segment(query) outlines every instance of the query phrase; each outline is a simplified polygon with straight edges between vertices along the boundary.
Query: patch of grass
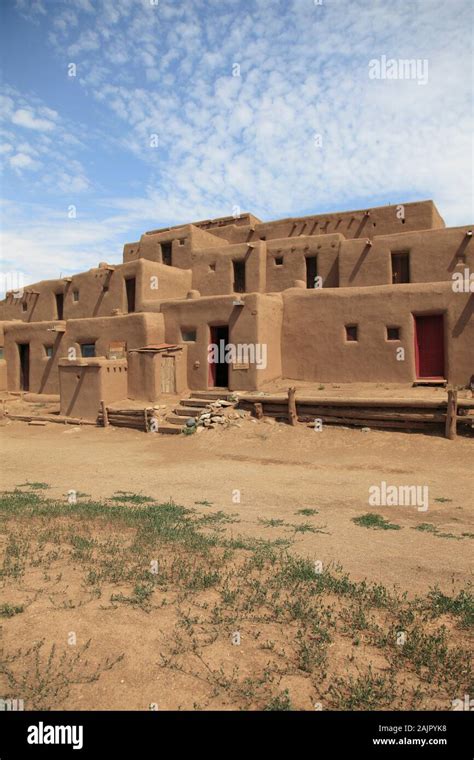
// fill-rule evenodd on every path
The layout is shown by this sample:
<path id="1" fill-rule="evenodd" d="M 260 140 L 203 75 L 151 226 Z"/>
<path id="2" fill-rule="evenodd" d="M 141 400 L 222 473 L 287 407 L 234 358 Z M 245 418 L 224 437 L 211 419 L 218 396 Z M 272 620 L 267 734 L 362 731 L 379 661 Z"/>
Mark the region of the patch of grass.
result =
<path id="1" fill-rule="evenodd" d="M 299 524 L 292 524 L 291 526 L 295 533 L 304 533 L 308 532 L 315 533 L 328 533 L 323 530 L 326 526 L 314 526 L 308 523 L 301 523 Z"/>
<path id="2" fill-rule="evenodd" d="M 266 519 L 268 518 L 259 518 L 258 522 L 261 524 L 265 527 L 281 527 L 287 525 L 284 520 L 280 519 L 272 518 Z"/>
<path id="3" fill-rule="evenodd" d="M 197 505 L 204 506 L 208 506 L 206 507 L 212 506 L 213 503 L 206 500 L 201 500 L 203 501 L 195 501 L 194 504 Z"/>
<path id="4" fill-rule="evenodd" d="M 428 523 L 422 523 L 412 528 L 422 532 L 427 532 L 437 536 L 439 538 L 445 538 L 457 540 L 462 540 L 462 538 L 467 537 L 465 533 L 460 536 L 451 533 L 441 532 L 435 525 Z"/>
<path id="5" fill-rule="evenodd" d="M 263 707 L 263 711 L 292 711 L 293 709 L 288 689 L 285 689 L 283 692 L 274 697 Z"/>
<path id="6" fill-rule="evenodd" d="M 0 606 L 0 617 L 6 618 L 10 618 L 24 611 L 24 605 L 12 605 L 8 603 L 2 603 Z"/>
<path id="7" fill-rule="evenodd" d="M 436 588 L 430 591 L 428 595 L 429 608 L 431 613 L 435 617 L 446 614 L 449 614 L 459 618 L 461 623 L 462 627 L 467 628 L 474 626 L 474 596 L 469 585 L 468 588 L 460 590 L 455 596 L 448 596 Z"/>
<path id="8" fill-rule="evenodd" d="M 452 502 L 453 500 L 449 498 L 442 497 L 438 497 L 434 499 L 435 502 L 444 503 Z"/>
<path id="9" fill-rule="evenodd" d="M 300 514 L 306 516 L 312 516 L 318 514 L 318 510 L 311 508 L 303 508 L 294 513 L 296 514 Z"/>
<path id="10" fill-rule="evenodd" d="M 352 519 L 353 522 L 359 526 L 369 528 L 381 530 L 400 530 L 401 526 L 397 524 L 391 523 L 382 516 L 376 513 L 367 513 Z"/>
<path id="11" fill-rule="evenodd" d="M 122 503 L 129 503 L 139 505 L 147 503 L 152 503 L 155 501 L 153 498 L 143 495 L 130 492 L 122 491 L 117 491 L 111 498 L 112 501 Z"/>
<path id="12" fill-rule="evenodd" d="M 49 484 L 42 482 L 30 482 L 28 481 L 26 482 L 18 485 L 17 488 L 28 487 L 33 490 L 46 490 L 50 488 Z"/>

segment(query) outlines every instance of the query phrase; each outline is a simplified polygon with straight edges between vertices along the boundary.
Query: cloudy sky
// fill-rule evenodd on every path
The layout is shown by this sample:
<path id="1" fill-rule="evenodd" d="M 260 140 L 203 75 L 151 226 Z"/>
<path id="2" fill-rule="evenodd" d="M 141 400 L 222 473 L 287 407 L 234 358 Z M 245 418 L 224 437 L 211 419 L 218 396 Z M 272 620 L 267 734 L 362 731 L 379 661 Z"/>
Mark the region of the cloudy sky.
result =
<path id="1" fill-rule="evenodd" d="M 3 268 L 23 271 L 27 281 L 56 277 L 95 266 L 101 260 L 120 262 L 123 242 L 136 240 L 147 229 L 233 213 L 235 206 L 267 220 L 283 216 L 311 214 L 433 197 L 448 225 L 467 224 L 473 220 L 472 133 L 472 0 L 159 0 L 1 0 L 1 51 L 3 75 L 1 100 L 2 212 Z M 395 79 L 370 77 L 370 62 L 386 60 L 418 60 L 418 75 Z"/>

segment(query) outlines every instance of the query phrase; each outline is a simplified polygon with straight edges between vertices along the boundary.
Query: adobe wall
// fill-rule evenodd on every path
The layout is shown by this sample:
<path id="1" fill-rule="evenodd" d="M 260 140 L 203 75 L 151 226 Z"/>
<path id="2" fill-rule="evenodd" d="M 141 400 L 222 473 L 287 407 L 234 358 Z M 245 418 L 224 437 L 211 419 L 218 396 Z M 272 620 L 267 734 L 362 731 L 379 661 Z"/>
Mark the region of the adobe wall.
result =
<path id="1" fill-rule="evenodd" d="M 64 337 L 64 355 L 66 355 L 69 349 L 74 348 L 77 356 L 80 356 L 80 343 L 94 343 L 96 348 L 96 356 L 107 357 L 111 342 L 122 341 L 126 343 L 126 350 L 164 342 L 164 324 L 163 315 L 156 313 L 135 313 L 121 316 L 68 320 L 66 333 Z"/>
<path id="2" fill-rule="evenodd" d="M 474 244 L 471 237 L 465 235 L 473 226 L 413 232 L 374 238 L 371 246 L 367 246 L 364 240 L 347 240 L 342 242 L 340 254 L 339 269 L 340 287 L 362 287 L 370 285 L 392 284 L 391 253 L 408 252 L 410 264 L 410 282 L 416 283 L 446 281 L 451 280 L 453 272 L 467 267 L 474 272 Z"/>
<path id="3" fill-rule="evenodd" d="M 165 321 L 167 342 L 179 344 L 183 342 L 183 331 L 196 330 L 196 341 L 186 343 L 188 351 L 188 388 L 193 389 L 206 389 L 209 385 L 208 347 L 210 340 L 210 326 L 229 325 L 229 342 L 235 344 L 268 343 L 267 369 L 257 369 L 254 365 L 245 370 L 236 370 L 229 364 L 229 389 L 251 390 L 258 388 L 265 382 L 279 375 L 281 363 L 280 352 L 280 327 L 282 316 L 281 296 L 271 296 L 259 294 L 243 294 L 242 301 L 246 304 L 242 307 L 233 305 L 234 297 L 228 296 L 164 303 L 162 309 Z"/>
<path id="4" fill-rule="evenodd" d="M 267 292 L 277 292 L 294 287 L 296 280 L 306 282 L 306 256 L 317 256 L 317 274 L 323 278 L 323 287 L 337 287 L 339 283 L 338 266 L 338 257 L 340 246 L 344 239 L 341 235 L 333 234 L 333 235 L 310 237 L 303 237 L 296 239 L 276 239 L 266 244 L 267 253 L 266 266 L 266 286 Z M 283 257 L 283 265 L 277 265 L 275 259 Z"/>
<path id="5" fill-rule="evenodd" d="M 127 360 L 110 360 L 97 358 L 73 360 L 61 359 L 59 363 L 60 414 L 73 417 L 95 420 L 99 411 L 102 400 L 107 404 L 127 398 Z"/>
<path id="6" fill-rule="evenodd" d="M 284 312 L 282 338 L 283 376 L 291 378 L 319 382 L 376 382 L 411 383 L 416 379 L 414 349 L 414 314 L 445 313 L 445 358 L 447 379 L 450 383 L 466 385 L 474 371 L 474 319 L 474 294 L 464 293 L 454 294 L 450 283 L 416 284 L 330 290 L 305 291 L 294 289 L 283 294 Z M 358 342 L 345 340 L 345 326 L 349 324 L 358 324 Z M 400 327 L 400 341 L 388 341 L 386 334 L 386 326 Z M 397 361 L 396 349 L 401 346 L 405 349 L 405 361 Z"/>
<path id="7" fill-rule="evenodd" d="M 202 249 L 192 254 L 192 287 L 200 292 L 201 296 L 232 294 L 234 278 L 233 271 L 233 261 L 245 261 L 247 290 L 251 289 L 251 292 L 265 292 L 266 284 L 266 251 L 265 244 L 257 242 L 253 244 L 247 244 L 229 245 L 222 250 L 210 249 Z"/>
<path id="8" fill-rule="evenodd" d="M 5 335 L 4 357 L 6 358 L 8 390 L 13 391 L 20 391 L 20 357 L 18 345 L 28 343 L 30 347 L 30 376 L 29 391 L 36 393 L 55 394 L 59 393 L 58 370 L 58 360 L 65 354 L 62 342 L 63 333 L 51 331 L 55 327 L 64 327 L 64 322 L 44 322 L 31 324 L 15 321 L 4 325 Z M 53 346 L 53 356 L 50 358 L 46 356 L 45 346 Z"/>
<path id="9" fill-rule="evenodd" d="M 7 373 L 7 365 L 5 357 L 5 349 L 4 324 L 0 322 L 0 391 L 7 390 L 8 386 Z"/>
<path id="10" fill-rule="evenodd" d="M 438 229 L 445 226 L 433 202 L 429 200 L 419 202 L 400 204 L 368 209 L 291 218 L 255 225 L 252 239 L 264 237 L 267 241 L 279 238 L 338 233 L 349 239 L 358 238 L 372 238 L 376 235 L 385 235 L 414 230 L 431 229 Z M 398 218 L 397 212 L 402 205 L 404 212 L 404 219 Z"/>
<path id="11" fill-rule="evenodd" d="M 147 351 L 131 351 L 128 355 L 128 399 L 143 400 L 156 403 L 162 396 L 162 385 L 161 380 L 163 359 L 169 356 L 173 356 L 175 367 L 175 376 L 176 384 L 175 393 L 184 393 L 187 389 L 187 345 L 183 345 L 177 350 L 168 352 L 164 351 L 155 352 Z"/>

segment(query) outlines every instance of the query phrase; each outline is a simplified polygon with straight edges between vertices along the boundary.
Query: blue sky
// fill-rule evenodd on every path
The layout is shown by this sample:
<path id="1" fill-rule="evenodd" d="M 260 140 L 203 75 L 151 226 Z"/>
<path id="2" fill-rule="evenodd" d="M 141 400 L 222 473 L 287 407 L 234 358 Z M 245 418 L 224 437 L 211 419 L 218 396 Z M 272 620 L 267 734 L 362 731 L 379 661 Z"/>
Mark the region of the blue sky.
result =
<path id="1" fill-rule="evenodd" d="M 5 269 L 23 270 L 27 282 L 91 268 L 102 260 L 120 262 L 123 243 L 135 240 L 147 229 L 233 213 L 236 207 L 266 219 L 433 198 L 449 226 L 471 223 L 473 206 L 472 151 L 472 0 L 111 0 L 0 0 L 2 70 L 0 140 L 2 160 L 2 253 Z M 369 61 L 382 58 L 427 61 L 428 80 L 369 78 Z M 71 205 L 77 210 L 75 219 L 68 214 Z"/>

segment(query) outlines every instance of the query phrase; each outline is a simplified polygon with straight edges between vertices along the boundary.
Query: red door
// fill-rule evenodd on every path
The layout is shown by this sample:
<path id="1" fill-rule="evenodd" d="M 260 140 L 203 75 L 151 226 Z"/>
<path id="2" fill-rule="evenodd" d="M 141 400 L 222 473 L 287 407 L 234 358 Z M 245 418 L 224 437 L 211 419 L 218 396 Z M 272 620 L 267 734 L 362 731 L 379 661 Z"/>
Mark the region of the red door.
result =
<path id="1" fill-rule="evenodd" d="M 444 379 L 444 319 L 442 314 L 425 316 L 415 316 L 415 345 L 416 373 L 418 378 L 435 379 Z"/>

